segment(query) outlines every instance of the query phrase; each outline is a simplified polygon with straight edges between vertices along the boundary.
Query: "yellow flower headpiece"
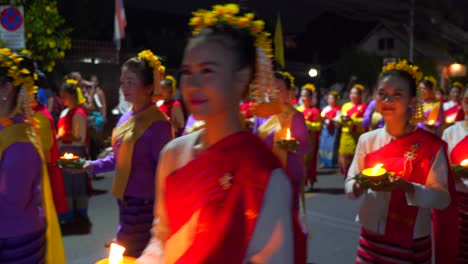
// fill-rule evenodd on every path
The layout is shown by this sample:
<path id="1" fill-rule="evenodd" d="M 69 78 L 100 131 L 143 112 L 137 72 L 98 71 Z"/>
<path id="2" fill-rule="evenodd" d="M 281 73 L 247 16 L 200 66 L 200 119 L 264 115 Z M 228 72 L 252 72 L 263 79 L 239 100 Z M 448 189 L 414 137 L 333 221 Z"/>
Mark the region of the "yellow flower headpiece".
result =
<path id="1" fill-rule="evenodd" d="M 172 95 L 174 96 L 176 95 L 176 91 L 177 83 L 175 79 L 172 75 L 166 75 L 164 79 L 169 80 L 171 81 L 172 91 Z"/>
<path id="2" fill-rule="evenodd" d="M 151 52 L 151 50 L 145 50 L 138 53 L 138 58 L 147 62 L 148 64 L 153 70 L 154 85 L 153 94 L 157 97 L 161 95 L 161 86 L 160 82 L 162 79 L 165 73 L 165 66 L 162 65 L 161 62 L 158 57 Z"/>
<path id="3" fill-rule="evenodd" d="M 74 79 L 68 78 L 70 79 L 66 79 L 65 82 L 66 83 L 73 86 L 78 86 L 78 81 Z"/>
<path id="4" fill-rule="evenodd" d="M 421 80 L 423 76 L 422 72 L 419 71 L 419 67 L 415 65 L 411 65 L 406 61 L 408 60 L 400 60 L 397 62 L 393 62 L 389 63 L 385 66 L 382 69 L 382 73 L 383 73 L 394 70 L 399 70 L 408 72 L 413 78 L 417 84 Z"/>
<path id="5" fill-rule="evenodd" d="M 150 50 L 145 50 L 138 53 L 138 58 L 142 59 L 140 60 L 145 60 L 151 68 L 153 68 L 154 71 L 160 71 L 161 63 L 157 56 L 153 54 Z"/>
<path id="6" fill-rule="evenodd" d="M 190 20 L 189 24 L 193 29 L 192 33 L 194 36 L 198 35 L 203 28 L 213 26 L 218 23 L 221 23 L 248 30 L 256 39 L 255 46 L 263 48 L 270 58 L 272 55 L 271 40 L 268 39 L 270 34 L 264 31 L 265 23 L 263 20 L 254 20 L 256 14 L 250 13 L 243 15 L 239 15 L 240 9 L 237 4 L 227 4 L 225 5 L 214 5 L 212 10 L 201 9 L 193 13 L 193 16 Z"/>
<path id="7" fill-rule="evenodd" d="M 23 55 L 13 52 L 8 48 L 2 48 L 0 51 L 0 68 L 4 68 L 6 71 L 6 76 L 11 77 L 13 86 L 18 87 L 25 87 L 27 94 L 34 94 L 37 90 L 38 86 L 35 86 L 35 82 L 38 78 L 37 74 L 35 73 L 35 69 L 29 69 L 21 65 L 24 59 Z"/>
<path id="8" fill-rule="evenodd" d="M 452 85 L 454 87 L 456 87 L 460 89 L 463 89 L 463 84 L 459 82 L 453 82 Z"/>
<path id="9" fill-rule="evenodd" d="M 330 95 L 336 96 L 335 97 L 336 100 L 340 100 L 340 97 L 337 91 L 331 91 L 327 94 Z"/>
<path id="10" fill-rule="evenodd" d="M 288 72 L 286 71 L 277 71 L 276 73 L 286 77 L 288 78 L 290 83 L 290 87 L 293 87 L 294 85 L 295 78 Z"/>
<path id="11" fill-rule="evenodd" d="M 423 79 L 430 82 L 430 84 L 431 82 L 434 88 L 437 86 L 437 80 L 432 76 L 425 76 Z"/>
<path id="12" fill-rule="evenodd" d="M 316 90 L 316 89 L 315 85 L 310 83 L 306 83 L 303 87 L 303 89 L 308 90 L 312 92 L 315 92 Z"/>
<path id="13" fill-rule="evenodd" d="M 272 61 L 272 44 L 269 33 L 264 30 L 265 26 L 265 22 L 261 20 L 255 20 L 255 13 L 248 13 L 244 15 L 239 14 L 241 10 L 237 4 L 226 4 L 224 5 L 214 5 L 211 10 L 201 9 L 193 13 L 193 16 L 190 20 L 189 24 L 193 29 L 192 34 L 197 37 L 204 28 L 211 27 L 217 24 L 223 24 L 248 31 L 255 39 L 254 45 L 256 48 L 256 54 L 255 77 L 250 86 L 250 94 L 256 103 L 268 103 L 277 100 L 277 96 L 278 92 L 275 84 Z"/>
<path id="14" fill-rule="evenodd" d="M 356 88 L 360 90 L 361 92 L 365 91 L 365 86 L 361 84 L 357 83 L 358 84 L 354 84 L 352 87 L 352 88 Z"/>

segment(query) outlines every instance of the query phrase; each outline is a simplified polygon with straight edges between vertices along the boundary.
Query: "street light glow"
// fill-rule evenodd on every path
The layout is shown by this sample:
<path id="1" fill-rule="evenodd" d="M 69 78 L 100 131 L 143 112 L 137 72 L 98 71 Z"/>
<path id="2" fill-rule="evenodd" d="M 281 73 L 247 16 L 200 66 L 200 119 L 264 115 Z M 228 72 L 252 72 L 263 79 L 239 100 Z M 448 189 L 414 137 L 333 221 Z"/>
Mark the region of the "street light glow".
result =
<path id="1" fill-rule="evenodd" d="M 310 77 L 311 77 L 313 78 L 318 76 L 318 70 L 314 68 L 311 68 L 308 73 Z"/>

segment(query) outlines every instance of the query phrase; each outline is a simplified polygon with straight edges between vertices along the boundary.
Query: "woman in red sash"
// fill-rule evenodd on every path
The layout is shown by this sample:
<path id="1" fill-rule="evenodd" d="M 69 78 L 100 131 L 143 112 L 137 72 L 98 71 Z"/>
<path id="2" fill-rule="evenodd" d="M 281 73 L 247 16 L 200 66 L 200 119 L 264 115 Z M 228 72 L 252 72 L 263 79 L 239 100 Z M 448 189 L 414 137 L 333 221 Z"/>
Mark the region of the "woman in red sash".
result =
<path id="1" fill-rule="evenodd" d="M 457 122 L 452 126 L 446 129 L 443 134 L 442 139 L 446 141 L 448 145 L 448 150 L 450 162 L 452 164 L 460 164 L 463 160 L 468 159 L 468 88 L 465 87 L 462 104 L 464 115 L 464 120 Z M 459 199 L 459 221 L 460 219 L 459 234 L 460 240 L 459 242 L 457 263 L 468 263 L 468 230 L 467 232 L 468 224 L 468 179 L 462 178 L 457 181 L 456 188 Z"/>
<path id="2" fill-rule="evenodd" d="M 452 84 L 449 95 L 449 101 L 443 103 L 443 108 L 445 116 L 445 120 L 447 124 L 453 124 L 454 122 L 464 120 L 464 116 L 462 106 L 460 102 L 461 97 L 461 93 L 463 89 L 463 87 L 461 83 L 456 82 Z"/>
<path id="3" fill-rule="evenodd" d="M 308 83 L 302 87 L 301 98 L 303 105 L 297 107 L 297 110 L 303 113 L 309 134 L 311 145 L 311 152 L 305 155 L 305 187 L 308 184 L 309 187 L 307 191 L 311 191 L 316 180 L 317 170 L 317 159 L 318 147 L 320 140 L 321 127 L 322 123 L 322 119 L 320 111 L 317 107 L 317 95 L 315 94 L 316 90 L 315 85 Z"/>
<path id="4" fill-rule="evenodd" d="M 157 102 L 158 107 L 162 112 L 166 114 L 173 126 L 176 136 L 182 135 L 185 124 L 184 115 L 182 110 L 182 106 L 179 100 L 173 98 L 176 94 L 176 88 L 177 86 L 175 78 L 172 76 L 168 75 L 161 81 L 162 95 L 163 99 Z"/>
<path id="5" fill-rule="evenodd" d="M 82 105 L 86 100 L 83 96 L 81 89 L 77 86 L 79 81 L 72 79 L 66 79 L 61 88 L 60 94 L 64 104 L 67 108 L 62 111 L 57 127 L 58 129 L 58 136 L 60 156 L 67 152 L 78 156 L 82 158 L 87 158 L 88 154 L 88 150 L 87 145 L 88 141 L 87 126 L 87 115 Z M 83 223 L 85 228 L 86 233 L 90 225 L 88 214 L 88 196 L 90 192 L 90 187 L 89 176 L 87 172 L 83 172 L 79 174 L 74 174 L 70 172 L 63 171 L 64 182 L 68 211 L 60 216 L 60 220 L 62 224 L 70 224 L 78 220 L 78 223 Z"/>
<path id="6" fill-rule="evenodd" d="M 256 75 L 256 56 L 264 56 L 268 42 L 254 41 L 263 35 L 263 22 L 255 21 L 253 13 L 240 17 L 238 5 L 215 6 L 215 11 L 197 11 L 190 24 L 195 27 L 194 36 L 187 45 L 182 63 L 181 92 L 189 110 L 196 119 L 206 121 L 203 129 L 173 140 L 162 151 L 157 173 L 157 200 L 152 240 L 138 262 L 147 263 L 305 263 L 305 237 L 301 234 L 293 204 L 294 191 L 291 182 L 281 167 L 281 163 L 259 138 L 249 132 L 244 132 L 239 113 L 239 103 L 254 78 L 265 78 L 260 74 Z M 237 27 L 240 18 L 248 18 L 246 27 Z M 229 15 L 229 20 L 224 20 L 224 15 Z"/>
<path id="7" fill-rule="evenodd" d="M 346 193 L 352 200 L 364 195 L 357 221 L 361 222 L 362 230 L 357 255 L 356 263 L 431 263 L 432 254 L 431 243 L 431 209 L 446 209 L 451 202 L 448 186 L 453 186 L 453 179 L 448 176 L 447 161 L 444 142 L 432 134 L 410 124 L 412 98 L 416 96 L 416 82 L 420 76 L 416 66 L 410 66 L 405 60 L 386 65 L 378 81 L 376 100 L 377 111 L 381 113 L 385 121 L 384 127 L 361 135 L 345 184 Z M 360 184 L 354 177 L 365 169 L 373 167 L 380 163 L 388 171 L 396 173 L 395 181 L 378 186 Z M 448 243 L 457 241 L 447 241 L 435 231 L 436 263 L 455 263 L 449 251 L 440 252 L 440 240 Z M 450 233 L 451 227 L 446 225 L 446 231 Z M 444 257 L 447 262 L 438 262 Z"/>

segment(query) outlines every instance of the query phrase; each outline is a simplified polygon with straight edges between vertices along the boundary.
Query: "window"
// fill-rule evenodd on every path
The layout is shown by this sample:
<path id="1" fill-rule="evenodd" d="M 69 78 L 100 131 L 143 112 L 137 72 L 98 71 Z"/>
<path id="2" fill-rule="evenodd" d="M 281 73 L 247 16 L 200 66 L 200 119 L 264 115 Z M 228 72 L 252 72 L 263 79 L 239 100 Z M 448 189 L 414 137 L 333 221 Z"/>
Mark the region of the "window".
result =
<path id="1" fill-rule="evenodd" d="M 392 38 L 387 38 L 386 41 L 387 46 L 386 47 L 387 50 L 391 50 L 394 49 L 394 39 Z"/>
<path id="2" fill-rule="evenodd" d="M 385 40 L 384 38 L 380 38 L 378 41 L 378 49 L 381 50 L 385 50 Z"/>

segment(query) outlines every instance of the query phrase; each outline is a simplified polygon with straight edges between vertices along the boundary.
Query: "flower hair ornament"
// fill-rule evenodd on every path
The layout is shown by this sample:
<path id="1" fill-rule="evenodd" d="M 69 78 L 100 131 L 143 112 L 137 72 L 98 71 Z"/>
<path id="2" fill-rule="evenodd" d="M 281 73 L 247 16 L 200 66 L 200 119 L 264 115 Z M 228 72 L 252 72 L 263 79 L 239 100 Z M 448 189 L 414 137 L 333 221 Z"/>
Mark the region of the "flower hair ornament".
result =
<path id="1" fill-rule="evenodd" d="M 276 71 L 276 74 L 278 74 L 282 76 L 289 81 L 289 85 L 291 88 L 294 87 L 295 83 L 294 84 L 295 79 L 292 75 L 292 74 L 286 71 Z"/>
<path id="2" fill-rule="evenodd" d="M 226 4 L 224 5 L 214 5 L 211 10 L 200 9 L 200 10 L 193 12 L 193 16 L 190 20 L 189 25 L 193 28 L 192 35 L 197 37 L 204 28 L 215 26 L 217 24 L 223 24 L 246 30 L 255 38 L 256 56 L 256 64 L 255 77 L 250 86 L 250 93 L 257 106 L 260 104 L 276 101 L 278 92 L 275 85 L 272 60 L 272 48 L 270 34 L 264 30 L 265 22 L 261 20 L 255 20 L 255 13 L 240 14 L 240 7 L 236 4 Z"/>
<path id="3" fill-rule="evenodd" d="M 172 75 L 167 75 L 163 78 L 170 81 L 171 83 L 172 91 L 172 95 L 175 96 L 176 94 L 177 81 L 175 79 Z"/>
<path id="4" fill-rule="evenodd" d="M 77 101 L 79 105 L 83 104 L 86 102 L 86 98 L 85 98 L 81 89 L 78 85 L 80 85 L 79 84 L 78 80 L 71 78 L 67 78 L 65 81 L 65 83 L 72 86 L 76 89 L 77 97 Z"/>
<path id="5" fill-rule="evenodd" d="M 437 86 L 437 80 L 432 76 L 425 76 L 423 79 L 430 82 L 433 86 L 435 89 Z"/>
<path id="6" fill-rule="evenodd" d="M 362 92 L 366 91 L 365 90 L 365 86 L 361 84 L 357 83 L 358 84 L 355 84 L 351 87 L 354 88 L 355 88 L 361 91 Z"/>
<path id="7" fill-rule="evenodd" d="M 37 91 L 37 87 L 34 81 L 38 79 L 36 72 L 34 62 L 25 54 L 13 52 L 8 48 L 2 48 L 0 51 L 0 76 L 6 79 L 2 80 L 11 82 L 13 86 L 19 90 L 15 109 L 11 113 L 10 117 L 14 117 L 18 114 L 23 114 L 26 122 L 31 121 L 32 111 L 30 104 L 33 94 Z"/>
<path id="8" fill-rule="evenodd" d="M 315 85 L 310 83 L 306 83 L 303 87 L 304 90 L 308 90 L 312 92 L 312 93 L 316 91 L 316 89 Z"/>
<path id="9" fill-rule="evenodd" d="M 452 87 L 456 87 L 460 89 L 461 91 L 463 88 L 463 84 L 457 81 L 452 83 Z"/>
<path id="10" fill-rule="evenodd" d="M 148 65 L 150 67 L 153 69 L 154 87 L 154 95 L 158 97 L 161 93 L 161 86 L 160 82 L 163 78 L 165 73 L 165 68 L 162 64 L 159 58 L 148 49 L 149 50 L 144 50 L 139 53 L 138 54 L 138 58 L 143 61 L 145 61 Z"/>
<path id="11" fill-rule="evenodd" d="M 394 70 L 398 70 L 407 72 L 414 80 L 416 85 L 420 82 L 424 74 L 420 71 L 418 66 L 409 64 L 406 60 L 400 60 L 397 62 L 392 62 L 383 67 L 382 72 L 383 73 Z M 421 122 L 425 120 L 424 113 L 423 103 L 420 94 L 420 89 L 417 88 L 417 96 L 415 100 L 415 104 L 412 115 L 410 122 L 414 124 Z"/>

